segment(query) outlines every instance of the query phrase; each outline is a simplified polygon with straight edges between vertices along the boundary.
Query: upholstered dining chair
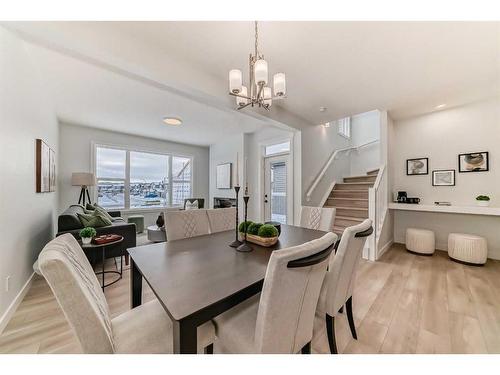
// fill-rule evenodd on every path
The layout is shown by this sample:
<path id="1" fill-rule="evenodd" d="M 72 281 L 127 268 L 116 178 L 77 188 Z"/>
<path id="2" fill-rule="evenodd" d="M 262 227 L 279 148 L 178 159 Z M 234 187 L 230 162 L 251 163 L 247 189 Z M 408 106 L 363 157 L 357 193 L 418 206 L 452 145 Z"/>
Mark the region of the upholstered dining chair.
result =
<path id="1" fill-rule="evenodd" d="M 207 212 L 210 228 L 211 233 L 213 233 L 230 230 L 234 230 L 236 223 L 236 210 L 235 206 L 230 208 L 210 209 Z"/>
<path id="2" fill-rule="evenodd" d="M 256 295 L 237 305 L 214 319 L 217 341 L 223 352 L 227 351 L 235 353 L 286 353 L 291 354 L 300 352 L 309 354 L 311 350 L 310 344 L 313 332 L 314 317 L 322 282 L 324 278 L 329 257 L 337 238 L 335 233 L 327 233 L 323 237 L 298 246 L 274 251 L 270 257 L 261 294 Z"/>
<path id="3" fill-rule="evenodd" d="M 352 309 L 352 294 L 358 265 L 367 237 L 373 233 L 372 222 L 369 218 L 360 223 L 360 224 L 346 228 L 343 233 L 339 244 L 336 253 L 331 255 L 328 266 L 328 270 L 324 279 L 318 304 L 317 310 L 317 314 L 320 318 L 325 317 L 330 351 L 333 355 L 337 353 L 334 323 L 336 317 L 345 305 L 349 324 L 353 339 L 357 339 Z"/>
<path id="4" fill-rule="evenodd" d="M 334 223 L 336 210 L 333 208 L 302 206 L 301 211 L 300 226 L 306 228 L 327 231 L 332 231 Z"/>
<path id="5" fill-rule="evenodd" d="M 200 209 L 198 210 L 172 211 L 165 212 L 165 225 L 167 241 L 171 241 L 175 240 L 188 238 L 202 235 L 209 234 L 209 223 L 207 213 L 205 209 Z"/>
<path id="6" fill-rule="evenodd" d="M 104 354 L 119 353 L 173 353 L 173 342 L 172 323 L 168 315 L 157 300 L 146 303 L 111 319 L 109 309 L 104 295 L 94 272 L 82 249 L 71 234 L 65 234 L 49 242 L 40 253 L 38 259 L 39 268 L 54 294 L 77 338 L 84 353 Z M 215 331 L 212 323 L 208 322 L 198 327 L 198 336 L 199 350 L 204 347 L 208 353 L 212 350 Z"/>

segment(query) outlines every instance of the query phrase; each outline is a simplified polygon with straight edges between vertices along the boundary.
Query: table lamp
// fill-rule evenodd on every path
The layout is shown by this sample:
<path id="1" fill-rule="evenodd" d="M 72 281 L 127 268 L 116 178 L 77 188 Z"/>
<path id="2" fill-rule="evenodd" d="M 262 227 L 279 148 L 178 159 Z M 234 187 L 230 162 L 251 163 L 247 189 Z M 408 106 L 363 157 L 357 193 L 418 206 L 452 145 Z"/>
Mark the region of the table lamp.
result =
<path id="1" fill-rule="evenodd" d="M 81 172 L 76 172 L 72 174 L 71 182 L 72 186 L 80 186 L 81 190 L 78 203 L 79 205 L 83 200 L 83 206 L 87 205 L 86 204 L 86 196 L 88 199 L 88 203 L 91 203 L 88 187 L 90 186 L 94 186 L 96 181 L 95 182 L 95 177 L 93 173 Z"/>

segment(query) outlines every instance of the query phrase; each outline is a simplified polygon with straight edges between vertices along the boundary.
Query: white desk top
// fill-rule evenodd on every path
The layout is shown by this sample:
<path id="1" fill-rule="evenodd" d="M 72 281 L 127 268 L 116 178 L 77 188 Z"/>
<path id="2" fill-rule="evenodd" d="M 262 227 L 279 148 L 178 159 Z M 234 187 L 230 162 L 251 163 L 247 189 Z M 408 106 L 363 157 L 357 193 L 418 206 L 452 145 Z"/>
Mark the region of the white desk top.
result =
<path id="1" fill-rule="evenodd" d="M 429 205 L 421 204 L 415 204 L 393 203 L 389 203 L 388 208 L 394 210 L 416 211 L 425 212 L 439 212 L 444 213 L 467 214 L 479 215 L 494 216 L 500 216 L 500 208 L 496 207 L 463 206 L 454 206 L 456 205 L 448 206 Z"/>

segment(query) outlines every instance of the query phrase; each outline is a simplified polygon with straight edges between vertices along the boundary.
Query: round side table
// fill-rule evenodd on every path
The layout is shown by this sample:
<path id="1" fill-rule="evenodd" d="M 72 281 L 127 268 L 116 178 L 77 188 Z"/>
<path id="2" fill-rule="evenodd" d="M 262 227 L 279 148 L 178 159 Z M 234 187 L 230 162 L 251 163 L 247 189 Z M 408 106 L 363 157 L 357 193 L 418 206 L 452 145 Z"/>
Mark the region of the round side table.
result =
<path id="1" fill-rule="evenodd" d="M 123 263 L 122 256 L 120 256 L 120 271 L 116 270 L 117 271 L 105 271 L 105 253 L 108 246 L 114 245 L 123 242 L 123 236 L 119 239 L 111 242 L 100 244 L 96 244 L 92 243 L 88 244 L 83 244 L 79 239 L 80 246 L 85 250 L 92 250 L 90 251 L 101 249 L 102 253 L 102 271 L 96 272 L 96 275 L 102 275 L 102 283 L 101 285 L 103 292 L 105 287 L 109 286 L 115 283 L 121 279 L 123 274 Z M 105 274 L 118 274 L 119 276 L 117 279 L 105 285 Z M 115 261 L 115 267 L 116 265 L 116 259 Z"/>
<path id="2" fill-rule="evenodd" d="M 165 242 L 166 240 L 166 232 L 157 226 L 157 225 L 147 226 L 147 237 L 149 241 L 156 242 Z"/>

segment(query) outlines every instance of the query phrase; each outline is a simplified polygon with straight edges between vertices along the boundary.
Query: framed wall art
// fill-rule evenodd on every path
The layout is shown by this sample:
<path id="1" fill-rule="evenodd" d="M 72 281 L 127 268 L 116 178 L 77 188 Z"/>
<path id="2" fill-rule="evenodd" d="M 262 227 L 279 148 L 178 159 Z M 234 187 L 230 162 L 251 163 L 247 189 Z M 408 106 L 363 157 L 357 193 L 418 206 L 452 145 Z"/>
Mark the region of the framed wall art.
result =
<path id="1" fill-rule="evenodd" d="M 455 170 L 435 170 L 433 171 L 432 172 L 432 186 L 455 186 Z"/>
<path id="2" fill-rule="evenodd" d="M 417 158 L 415 159 L 407 159 L 406 164 L 406 171 L 407 175 L 427 175 L 429 172 L 429 165 L 428 158 Z"/>
<path id="3" fill-rule="evenodd" d="M 459 154 L 458 158 L 459 168 L 459 173 L 474 172 L 483 172 L 489 170 L 489 152 L 475 152 L 471 153 Z"/>

